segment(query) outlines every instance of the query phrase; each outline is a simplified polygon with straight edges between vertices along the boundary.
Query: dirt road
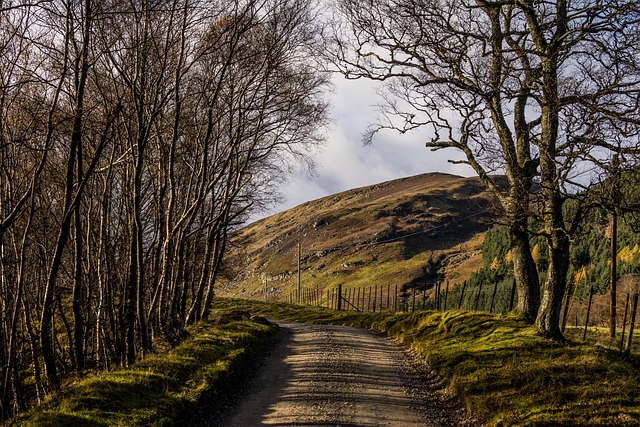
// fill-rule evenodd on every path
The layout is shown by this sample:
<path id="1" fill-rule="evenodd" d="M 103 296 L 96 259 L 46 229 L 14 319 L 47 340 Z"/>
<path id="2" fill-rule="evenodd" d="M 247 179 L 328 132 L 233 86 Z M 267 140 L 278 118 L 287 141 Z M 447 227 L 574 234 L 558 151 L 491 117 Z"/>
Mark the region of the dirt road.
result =
<path id="1" fill-rule="evenodd" d="M 460 404 L 446 393 L 441 380 L 421 361 L 395 342 L 371 332 L 349 327 L 312 325 L 281 322 L 283 337 L 247 388 L 247 394 L 241 397 L 227 418 L 210 424 L 237 427 L 267 426 L 433 426 L 474 425 L 472 420 L 466 418 Z"/>

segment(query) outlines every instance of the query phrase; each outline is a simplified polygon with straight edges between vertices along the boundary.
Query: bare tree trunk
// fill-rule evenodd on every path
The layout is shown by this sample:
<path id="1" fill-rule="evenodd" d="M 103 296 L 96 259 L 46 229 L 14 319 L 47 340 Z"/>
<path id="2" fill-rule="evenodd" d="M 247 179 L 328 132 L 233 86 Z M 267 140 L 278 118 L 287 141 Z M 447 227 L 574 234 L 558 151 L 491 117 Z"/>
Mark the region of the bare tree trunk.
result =
<path id="1" fill-rule="evenodd" d="M 27 239 L 31 231 L 35 209 L 35 192 L 31 192 L 30 197 L 29 212 L 27 221 L 19 247 L 17 277 L 15 278 L 16 286 L 13 297 L 11 315 L 11 319 L 8 330 L 8 344 L 6 347 L 7 354 L 6 359 L 6 365 L 3 370 L 3 376 L 5 380 L 3 391 L 2 401 L 3 417 L 11 415 L 7 412 L 9 405 L 9 380 L 13 377 L 12 384 L 14 394 L 20 392 L 15 388 L 19 387 L 18 372 L 19 371 L 16 360 L 18 332 L 18 324 L 21 310 L 24 306 L 23 298 L 24 290 L 24 279 L 27 243 Z M 37 370 L 37 360 L 34 358 L 34 364 Z M 40 384 L 36 383 L 36 393 L 40 392 L 37 388 Z"/>
<path id="2" fill-rule="evenodd" d="M 536 325 L 545 336 L 555 339 L 563 339 L 561 328 L 561 316 L 562 304 L 566 286 L 566 280 L 569 264 L 569 254 L 570 242 L 565 230 L 564 218 L 562 209 L 564 200 L 560 189 L 559 179 L 556 163 L 556 149 L 559 125 L 558 106 L 558 83 L 557 79 L 558 65 L 558 52 L 542 61 L 543 79 L 544 83 L 543 92 L 545 101 L 542 105 L 541 120 L 540 167 L 540 174 L 543 199 L 543 211 L 542 215 L 549 248 L 549 262 L 540 309 L 536 321 Z M 563 1 L 558 6 L 558 34 L 565 34 L 563 15 L 566 19 L 566 5 Z"/>
<path id="3" fill-rule="evenodd" d="M 136 357 L 136 329 L 140 319 L 140 333 L 143 343 L 143 352 L 150 348 L 146 342 L 147 330 L 142 318 L 138 319 L 139 309 L 144 305 L 142 292 L 143 286 L 143 252 L 141 210 L 141 197 L 142 163 L 141 154 L 142 148 L 139 148 L 138 160 L 134 170 L 132 198 L 132 209 L 130 221 L 129 262 L 129 272 L 126 284 L 125 317 L 125 333 L 126 339 L 125 343 L 126 349 L 125 353 L 127 364 L 134 364 Z"/>
<path id="4" fill-rule="evenodd" d="M 56 389 L 60 386 L 57 370 L 56 358 L 54 346 L 54 340 L 55 330 L 53 322 L 54 312 L 54 306 L 56 298 L 56 284 L 57 278 L 62 262 L 62 255 L 69 237 L 72 216 L 70 211 L 74 180 L 75 148 L 72 144 L 67 166 L 67 176 L 63 217 L 55 248 L 54 255 L 50 265 L 46 284 L 43 304 L 41 312 L 40 331 L 40 340 L 43 358 L 45 365 L 45 370 L 50 387 Z"/>
<path id="5" fill-rule="evenodd" d="M 39 344 L 38 337 L 33 327 L 31 322 L 29 305 L 26 298 L 22 300 L 23 310 L 23 314 L 25 327 L 29 338 L 29 344 L 32 360 L 32 364 L 31 366 L 33 370 L 36 398 L 37 402 L 40 403 L 44 400 L 44 388 L 42 380 L 42 375 L 40 363 Z"/>
<path id="6" fill-rule="evenodd" d="M 207 320 L 210 314 L 212 308 L 215 291 L 214 287 L 225 250 L 226 244 L 226 231 L 221 231 L 216 234 L 216 241 L 214 253 L 214 261 L 210 273 L 207 285 L 206 294 L 202 310 L 201 320 Z"/>
<path id="7" fill-rule="evenodd" d="M 201 320 L 203 303 L 204 303 L 205 291 L 211 271 L 215 249 L 215 238 L 214 228 L 212 227 L 207 232 L 206 246 L 198 282 L 194 296 L 187 314 L 185 323 L 188 325 Z"/>
<path id="8" fill-rule="evenodd" d="M 110 276 L 107 257 L 108 231 L 107 229 L 110 216 L 110 199 L 112 187 L 113 171 L 113 167 L 115 155 L 115 148 L 111 154 L 106 175 L 103 180 L 103 188 L 100 203 L 101 204 L 100 215 L 98 241 L 98 251 L 96 255 L 97 297 L 95 312 L 95 355 L 94 357 L 96 365 L 99 369 L 104 366 L 108 366 L 109 361 L 107 357 L 103 357 L 106 344 L 103 339 L 106 320 L 105 317 L 108 311 L 109 303 L 106 286 Z"/>
<path id="9" fill-rule="evenodd" d="M 543 296 L 539 312 L 536 321 L 536 325 L 544 335 L 550 338 L 563 340 L 563 336 L 561 330 L 561 321 L 562 301 L 564 296 L 566 285 L 566 280 L 569 263 L 569 239 L 562 229 L 554 232 L 549 240 L 550 244 L 549 251 L 549 265 L 544 286 Z"/>
<path id="10" fill-rule="evenodd" d="M 517 311 L 533 322 L 537 315 L 540 304 L 540 290 L 538 274 L 531 252 L 529 240 L 529 234 L 526 227 L 526 217 L 524 221 L 514 222 L 509 226 L 509 237 L 513 263 L 514 267 L 513 272 L 516 283 L 518 295 L 518 300 Z"/>
<path id="11" fill-rule="evenodd" d="M 609 317 L 610 327 L 610 338 L 615 340 L 616 332 L 617 302 L 617 213 L 614 209 L 611 213 L 610 228 L 610 313 Z"/>
<path id="12" fill-rule="evenodd" d="M 83 371 L 85 367 L 84 332 L 85 325 L 83 311 L 85 303 L 85 295 L 82 278 L 83 271 L 82 267 L 83 245 L 83 236 L 81 210 L 79 206 L 75 209 L 74 218 L 75 244 L 74 277 L 72 296 L 72 308 L 74 320 L 74 333 L 72 346 L 75 356 L 77 371 Z M 82 168 L 82 149 L 80 143 L 77 148 L 77 182 L 81 181 L 83 175 Z"/>

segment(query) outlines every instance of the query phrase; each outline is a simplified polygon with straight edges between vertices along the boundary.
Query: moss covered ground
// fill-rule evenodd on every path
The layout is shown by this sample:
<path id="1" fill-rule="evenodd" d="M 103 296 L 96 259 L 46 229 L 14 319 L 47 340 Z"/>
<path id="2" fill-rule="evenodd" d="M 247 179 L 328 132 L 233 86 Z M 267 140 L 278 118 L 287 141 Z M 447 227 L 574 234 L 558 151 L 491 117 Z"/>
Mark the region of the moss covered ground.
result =
<path id="1" fill-rule="evenodd" d="M 464 311 L 396 313 L 374 313 L 338 312 L 322 308 L 239 300 L 218 300 L 218 307 L 242 309 L 269 317 L 309 322 L 352 325 L 381 331 L 399 339 L 422 355 L 440 375 L 447 379 L 451 388 L 459 395 L 473 414 L 491 426 L 545 426 L 549 425 L 588 426 L 640 426 L 640 361 L 636 356 L 626 357 L 613 350 L 596 345 L 570 341 L 560 342 L 545 339 L 519 316 L 513 314 L 499 315 Z"/>
<path id="2" fill-rule="evenodd" d="M 130 367 L 92 375 L 67 386 L 43 404 L 15 420 L 9 425 L 22 426 L 55 427 L 71 426 L 80 427 L 189 425 L 186 421 L 199 407 L 206 398 L 211 412 L 216 410 L 215 405 L 222 402 L 219 397 L 237 385 L 238 379 L 268 347 L 277 332 L 277 327 L 251 321 L 236 321 L 225 324 L 203 323 L 189 329 L 189 337 L 179 345 L 168 351 L 152 355 Z"/>
<path id="3" fill-rule="evenodd" d="M 419 311 L 411 313 L 379 313 L 341 312 L 319 307 L 230 299 L 217 299 L 215 308 L 220 312 L 239 310 L 271 318 L 304 322 L 349 325 L 381 331 L 399 339 L 422 355 L 461 398 L 469 410 L 487 426 L 541 426 L 552 425 L 585 426 L 640 426 L 640 361 L 637 356 L 625 357 L 613 350 L 589 343 L 551 341 L 542 337 L 520 317 L 512 314 L 500 315 L 461 311 Z M 158 426 L 184 424 L 185 414 L 193 413 L 206 397 L 225 395 L 236 383 L 237 378 L 263 354 L 275 335 L 278 328 L 254 322 L 233 322 L 228 324 L 204 323 L 190 330 L 190 338 L 168 352 L 151 356 L 131 367 L 90 376 L 71 385 L 42 405 L 15 421 L 13 425 L 58 426 Z M 214 404 L 220 399 L 206 399 Z"/>

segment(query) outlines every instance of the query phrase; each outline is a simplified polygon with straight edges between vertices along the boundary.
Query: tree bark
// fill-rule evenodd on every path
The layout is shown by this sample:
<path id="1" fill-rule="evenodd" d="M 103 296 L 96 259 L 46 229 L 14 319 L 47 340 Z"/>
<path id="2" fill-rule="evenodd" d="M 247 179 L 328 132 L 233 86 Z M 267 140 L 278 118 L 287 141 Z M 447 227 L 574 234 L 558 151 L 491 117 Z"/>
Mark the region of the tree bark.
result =
<path id="1" fill-rule="evenodd" d="M 549 241 L 550 245 L 549 250 L 549 265 L 545 282 L 542 300 L 539 312 L 536 321 L 536 325 L 543 334 L 549 338 L 562 340 L 564 338 L 561 331 L 561 319 L 562 303 L 566 286 L 566 280 L 569 263 L 569 240 L 566 234 L 561 229 L 553 232 Z"/>
<path id="2" fill-rule="evenodd" d="M 610 231 L 610 309 L 610 314 L 609 318 L 610 324 L 610 338 L 614 339 L 616 335 L 617 300 L 617 214 L 615 210 L 611 212 Z"/>
<path id="3" fill-rule="evenodd" d="M 516 284 L 518 295 L 518 302 L 517 309 L 518 313 L 523 314 L 529 321 L 533 322 L 537 315 L 540 304 L 540 290 L 538 274 L 535 263 L 532 257 L 529 239 L 529 234 L 526 227 L 526 217 L 524 223 L 520 222 L 515 222 L 509 225 L 509 238 L 512 255 L 513 265 L 513 272 Z"/>

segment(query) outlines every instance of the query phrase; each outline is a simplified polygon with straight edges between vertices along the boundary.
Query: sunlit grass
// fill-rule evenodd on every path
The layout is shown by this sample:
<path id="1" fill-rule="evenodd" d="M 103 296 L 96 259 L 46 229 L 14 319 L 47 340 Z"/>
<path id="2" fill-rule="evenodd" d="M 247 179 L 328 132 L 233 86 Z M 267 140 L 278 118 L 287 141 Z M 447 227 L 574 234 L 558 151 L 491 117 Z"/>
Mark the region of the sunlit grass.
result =
<path id="1" fill-rule="evenodd" d="M 545 339 L 521 318 L 513 314 L 501 315 L 460 311 L 436 312 L 423 311 L 411 313 L 371 313 L 341 312 L 315 307 L 234 300 L 219 300 L 219 307 L 239 308 L 271 317 L 309 322 L 341 324 L 371 328 L 398 338 L 421 354 L 439 374 L 448 380 L 451 388 L 458 393 L 471 411 L 488 425 L 497 426 L 525 425 L 530 426 L 554 425 L 631 426 L 640 425 L 640 365 L 637 356 L 623 357 L 615 351 L 593 344 L 569 341 L 563 343 Z"/>
<path id="2" fill-rule="evenodd" d="M 191 328 L 189 338 L 173 349 L 164 353 L 153 355 L 129 368 L 94 375 L 69 386 L 45 404 L 16 420 L 14 425 L 53 427 L 66 426 L 153 426 L 171 425 L 186 416 L 210 394 L 223 393 L 236 385 L 237 374 L 247 370 L 247 366 L 251 364 L 265 348 L 276 332 L 277 328 L 253 322 L 233 322 L 225 325 L 207 323 Z M 216 405 L 217 399 L 210 399 L 209 404 Z"/>
<path id="3" fill-rule="evenodd" d="M 490 426 L 592 425 L 640 426 L 640 364 L 637 356 L 623 357 L 616 351 L 588 343 L 570 341 L 562 343 L 545 339 L 519 317 L 511 314 L 499 315 L 465 311 L 397 313 L 375 313 L 341 312 L 319 307 L 241 300 L 217 299 L 216 310 L 241 310 L 274 318 L 308 322 L 357 326 L 385 332 L 399 339 L 422 355 L 440 375 L 448 380 L 449 387 L 459 395 L 473 414 Z M 155 355 L 127 369 L 96 375 L 74 384 L 50 402 L 20 420 L 16 425 L 61 426 L 149 426 L 171 425 L 198 406 L 204 396 L 224 394 L 233 383 L 230 372 L 242 371 L 273 336 L 275 329 L 252 322 L 236 322 L 223 326 L 205 324 L 191 330 L 191 338 L 167 353 Z"/>

